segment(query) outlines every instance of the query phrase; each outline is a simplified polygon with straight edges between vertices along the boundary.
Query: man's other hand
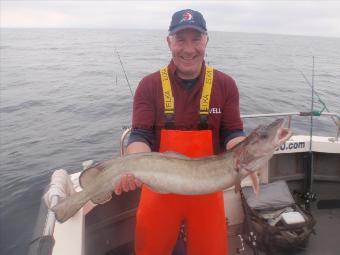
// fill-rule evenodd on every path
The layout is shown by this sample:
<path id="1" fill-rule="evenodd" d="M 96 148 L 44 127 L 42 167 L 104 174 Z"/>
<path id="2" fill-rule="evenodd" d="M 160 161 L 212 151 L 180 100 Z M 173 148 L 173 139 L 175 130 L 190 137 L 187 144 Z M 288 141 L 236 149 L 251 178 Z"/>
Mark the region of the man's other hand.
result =
<path id="1" fill-rule="evenodd" d="M 123 191 L 125 192 L 132 191 L 142 186 L 142 182 L 138 179 L 132 174 L 126 174 L 122 176 L 120 180 L 117 184 L 114 184 L 114 191 L 116 195 L 121 195 Z M 127 148 L 127 154 L 139 153 L 144 152 L 151 152 L 150 148 L 146 143 L 142 142 L 132 142 Z"/>

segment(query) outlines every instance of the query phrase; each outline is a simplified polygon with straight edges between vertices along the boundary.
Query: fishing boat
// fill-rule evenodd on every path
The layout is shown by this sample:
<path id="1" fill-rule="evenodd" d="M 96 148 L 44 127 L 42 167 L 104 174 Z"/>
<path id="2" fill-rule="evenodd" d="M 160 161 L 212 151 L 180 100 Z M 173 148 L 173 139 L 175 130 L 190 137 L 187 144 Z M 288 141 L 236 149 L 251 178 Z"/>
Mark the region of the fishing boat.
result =
<path id="1" fill-rule="evenodd" d="M 298 201 L 311 212 L 316 222 L 314 234 L 310 235 L 308 244 L 297 253 L 288 253 L 293 254 L 313 255 L 320 254 L 340 254 L 339 236 L 338 232 L 340 227 L 340 114 L 330 113 L 315 114 L 315 112 L 292 112 L 288 113 L 282 113 L 243 115 L 243 119 L 255 119 L 272 117 L 286 117 L 289 128 L 293 119 L 304 118 L 308 116 L 322 119 L 332 118 L 335 124 L 334 133 L 329 136 L 316 136 L 311 133 L 306 135 L 294 135 L 274 153 L 274 155 L 268 163 L 259 173 L 259 180 L 261 184 L 272 183 L 279 180 L 283 180 L 287 182 L 291 192 Z M 135 216 L 140 194 L 139 190 L 112 197 L 110 201 L 99 206 L 89 202 L 67 221 L 62 224 L 56 221 L 54 213 L 42 202 L 34 236 L 29 249 L 29 255 L 37 254 L 42 255 L 48 254 L 59 255 L 71 254 L 76 255 L 93 255 L 134 254 L 134 236 Z M 240 195 L 233 187 L 224 191 L 226 222 L 228 226 L 229 254 L 264 254 L 260 251 L 255 253 L 254 247 L 245 242 L 243 232 L 246 217 Z M 80 172 L 70 175 L 75 190 L 80 192 L 79 179 Z M 121 156 L 125 153 L 125 141 L 130 131 L 128 128 L 121 136 Z M 251 185 L 250 180 L 246 178 L 242 182 L 242 188 Z M 53 205 L 59 202 L 57 194 L 52 200 Z M 179 249 L 172 254 L 182 254 Z"/>

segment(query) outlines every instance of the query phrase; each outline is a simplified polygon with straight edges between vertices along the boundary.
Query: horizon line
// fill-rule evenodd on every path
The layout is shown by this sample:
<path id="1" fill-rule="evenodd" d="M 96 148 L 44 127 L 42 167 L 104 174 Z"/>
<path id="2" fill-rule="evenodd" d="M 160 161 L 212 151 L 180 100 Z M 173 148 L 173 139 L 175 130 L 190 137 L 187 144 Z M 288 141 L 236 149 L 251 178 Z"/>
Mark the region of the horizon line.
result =
<path id="1" fill-rule="evenodd" d="M 136 30 L 141 31 L 145 30 L 148 31 L 161 31 L 168 32 L 167 30 L 156 28 L 118 28 L 98 27 L 0 27 L 0 30 L 5 29 L 77 29 L 104 30 L 128 30 L 132 31 Z M 312 37 L 331 38 L 335 38 L 340 39 L 340 35 L 322 35 L 300 34 L 289 34 L 283 33 L 263 32 L 235 31 L 215 30 L 211 30 L 207 32 L 213 32 L 234 33 L 255 34 L 269 35 L 280 36 L 295 36 Z"/>

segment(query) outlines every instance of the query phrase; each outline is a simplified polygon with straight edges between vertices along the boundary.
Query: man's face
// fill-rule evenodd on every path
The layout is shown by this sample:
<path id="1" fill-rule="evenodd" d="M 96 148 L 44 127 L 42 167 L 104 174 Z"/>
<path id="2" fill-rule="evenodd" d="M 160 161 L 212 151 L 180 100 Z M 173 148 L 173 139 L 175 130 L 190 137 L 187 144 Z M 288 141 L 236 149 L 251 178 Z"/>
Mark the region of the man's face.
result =
<path id="1" fill-rule="evenodd" d="M 193 79 L 199 76 L 201 68 L 205 54 L 206 45 L 208 40 L 207 35 L 193 29 L 185 29 L 180 31 L 173 35 L 168 36 L 167 40 L 172 56 L 174 62 L 177 68 L 177 74 L 180 78 L 185 79 Z"/>

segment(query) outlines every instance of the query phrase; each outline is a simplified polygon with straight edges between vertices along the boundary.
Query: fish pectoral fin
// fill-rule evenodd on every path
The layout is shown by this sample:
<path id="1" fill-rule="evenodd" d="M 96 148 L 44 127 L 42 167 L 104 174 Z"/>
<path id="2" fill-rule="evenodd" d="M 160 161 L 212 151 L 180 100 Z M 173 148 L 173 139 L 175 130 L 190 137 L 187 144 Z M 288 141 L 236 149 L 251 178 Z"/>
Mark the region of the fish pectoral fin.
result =
<path id="1" fill-rule="evenodd" d="M 112 196 L 112 192 L 104 192 L 106 193 L 102 193 L 92 198 L 91 201 L 96 204 L 103 204 L 111 200 Z"/>
<path id="2" fill-rule="evenodd" d="M 259 180 L 258 176 L 256 172 L 252 172 L 250 175 L 250 176 L 252 183 L 252 187 L 255 194 L 258 195 L 259 193 L 260 186 L 259 185 Z"/>

